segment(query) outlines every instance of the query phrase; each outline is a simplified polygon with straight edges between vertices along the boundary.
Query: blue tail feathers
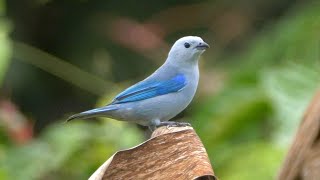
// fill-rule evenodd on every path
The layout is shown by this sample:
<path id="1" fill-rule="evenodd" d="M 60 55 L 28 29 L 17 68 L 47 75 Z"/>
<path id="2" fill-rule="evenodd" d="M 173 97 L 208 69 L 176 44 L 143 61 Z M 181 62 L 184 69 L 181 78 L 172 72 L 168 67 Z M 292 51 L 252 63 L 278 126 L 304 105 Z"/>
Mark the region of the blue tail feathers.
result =
<path id="1" fill-rule="evenodd" d="M 86 111 L 76 114 L 75 114 L 71 116 L 66 120 L 67 122 L 75 119 L 84 119 L 96 117 L 101 116 L 105 114 L 105 115 L 110 111 L 117 110 L 117 108 L 115 107 L 105 106 L 107 107 L 103 107 L 90 110 Z"/>

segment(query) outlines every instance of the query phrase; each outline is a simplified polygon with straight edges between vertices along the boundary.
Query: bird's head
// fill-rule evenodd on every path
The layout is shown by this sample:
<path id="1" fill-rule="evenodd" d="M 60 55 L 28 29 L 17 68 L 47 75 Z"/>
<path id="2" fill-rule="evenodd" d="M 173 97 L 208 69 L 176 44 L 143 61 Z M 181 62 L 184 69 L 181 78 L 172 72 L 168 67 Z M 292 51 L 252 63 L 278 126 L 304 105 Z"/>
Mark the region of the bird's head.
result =
<path id="1" fill-rule="evenodd" d="M 199 37 L 195 36 L 187 36 L 179 39 L 175 42 L 170 51 L 168 56 L 169 58 L 170 59 L 174 61 L 184 62 L 188 62 L 197 61 L 200 55 L 210 46 Z"/>

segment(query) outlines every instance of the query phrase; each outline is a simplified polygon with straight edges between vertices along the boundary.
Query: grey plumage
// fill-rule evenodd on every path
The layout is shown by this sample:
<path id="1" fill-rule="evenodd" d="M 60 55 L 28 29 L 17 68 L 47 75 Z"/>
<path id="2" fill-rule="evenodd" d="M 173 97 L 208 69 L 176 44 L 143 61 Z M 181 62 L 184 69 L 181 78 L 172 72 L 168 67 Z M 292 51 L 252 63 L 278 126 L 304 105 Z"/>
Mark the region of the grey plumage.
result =
<path id="1" fill-rule="evenodd" d="M 153 129 L 157 126 L 169 124 L 167 121 L 174 117 L 188 106 L 195 94 L 198 85 L 199 77 L 198 60 L 200 55 L 210 46 L 199 37 L 193 36 L 189 36 L 178 39 L 172 47 L 164 64 L 151 75 L 144 80 L 130 87 L 120 94 L 107 106 L 87 111 L 71 116 L 67 121 L 80 118 L 83 119 L 101 116 L 112 118 L 118 120 L 132 122 L 147 126 Z"/>

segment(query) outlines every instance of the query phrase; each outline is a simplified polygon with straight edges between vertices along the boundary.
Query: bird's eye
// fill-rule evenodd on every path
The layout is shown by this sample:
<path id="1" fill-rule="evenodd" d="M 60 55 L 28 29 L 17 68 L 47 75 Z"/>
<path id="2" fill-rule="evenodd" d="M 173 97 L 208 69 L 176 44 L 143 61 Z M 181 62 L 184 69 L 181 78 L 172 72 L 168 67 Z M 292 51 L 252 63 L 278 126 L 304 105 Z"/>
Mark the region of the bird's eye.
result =
<path id="1" fill-rule="evenodd" d="M 185 48 L 189 48 L 190 46 L 190 44 L 186 42 L 187 43 L 184 43 Z"/>

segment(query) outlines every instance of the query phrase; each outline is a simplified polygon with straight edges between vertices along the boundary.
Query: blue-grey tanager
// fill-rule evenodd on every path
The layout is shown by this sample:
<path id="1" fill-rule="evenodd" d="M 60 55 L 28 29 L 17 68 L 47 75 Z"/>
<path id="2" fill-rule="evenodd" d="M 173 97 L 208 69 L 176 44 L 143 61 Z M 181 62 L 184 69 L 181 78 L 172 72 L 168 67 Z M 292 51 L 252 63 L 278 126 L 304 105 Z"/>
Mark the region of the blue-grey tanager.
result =
<path id="1" fill-rule="evenodd" d="M 129 122 L 133 122 L 148 127 L 153 130 L 158 126 L 169 125 L 179 126 L 189 124 L 168 121 L 186 108 L 194 97 L 198 85 L 199 77 L 198 60 L 200 55 L 210 46 L 199 37 L 193 36 L 186 36 L 176 41 L 172 47 L 165 62 L 161 67 L 148 77 L 142 81 L 128 88 L 116 96 L 112 102 L 106 106 L 82 112 L 74 115 L 69 118 L 67 121 L 78 118 L 89 118 L 101 116 Z"/>

